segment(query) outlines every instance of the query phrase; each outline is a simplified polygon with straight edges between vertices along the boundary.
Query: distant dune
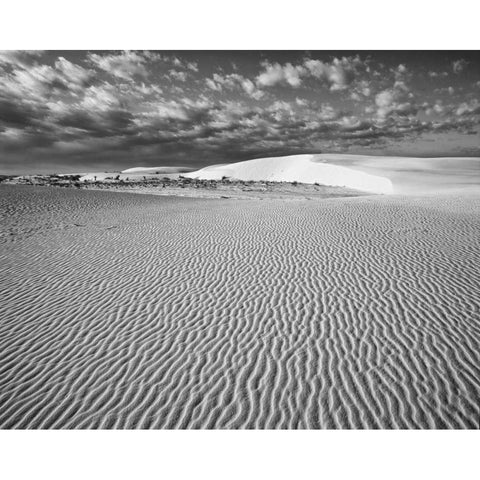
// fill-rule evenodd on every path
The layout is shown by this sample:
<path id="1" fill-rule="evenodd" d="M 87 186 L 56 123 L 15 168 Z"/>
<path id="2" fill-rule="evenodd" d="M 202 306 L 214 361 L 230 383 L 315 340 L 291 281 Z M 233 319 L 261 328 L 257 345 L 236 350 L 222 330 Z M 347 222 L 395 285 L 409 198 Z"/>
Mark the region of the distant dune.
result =
<path id="1" fill-rule="evenodd" d="M 194 168 L 186 167 L 178 166 L 180 167 L 166 167 L 163 166 L 159 167 L 136 167 L 127 169 L 120 172 L 124 174 L 128 173 L 133 174 L 133 173 L 140 174 L 145 174 L 149 173 L 156 174 L 154 173 L 165 174 L 170 174 L 179 173 L 190 172 L 194 170 Z"/>
<path id="2" fill-rule="evenodd" d="M 393 193 L 400 194 L 428 195 L 435 194 L 457 194 L 480 193 L 480 157 L 450 157 L 428 158 L 401 157 L 389 156 L 344 155 L 340 154 L 322 154 L 314 156 L 314 162 L 322 162 L 342 166 L 373 175 L 378 175 L 389 179 L 393 185 Z"/>
<path id="3" fill-rule="evenodd" d="M 185 167 L 134 167 L 118 172 L 91 172 L 82 174 L 80 180 L 83 181 L 87 180 L 89 181 L 96 180 L 101 181 L 118 177 L 119 180 L 124 180 L 144 177 L 155 178 L 159 175 L 175 178 L 184 173 L 194 170 L 193 168 Z"/>
<path id="4" fill-rule="evenodd" d="M 210 180 L 219 180 L 223 177 L 248 181 L 265 181 L 313 183 L 318 183 L 324 185 L 345 187 L 373 193 L 392 193 L 392 185 L 390 179 L 370 174 L 342 166 L 315 162 L 315 155 L 296 155 L 292 156 L 263 158 L 224 165 L 215 165 L 184 175 L 190 178 L 198 178 Z"/>

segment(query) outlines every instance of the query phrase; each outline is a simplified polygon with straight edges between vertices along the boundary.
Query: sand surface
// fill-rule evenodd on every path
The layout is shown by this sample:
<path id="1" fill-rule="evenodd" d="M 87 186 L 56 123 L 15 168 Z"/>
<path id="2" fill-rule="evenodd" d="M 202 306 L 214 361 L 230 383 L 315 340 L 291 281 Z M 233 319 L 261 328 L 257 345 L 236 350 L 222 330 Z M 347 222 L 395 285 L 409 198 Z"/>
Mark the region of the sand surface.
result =
<path id="1" fill-rule="evenodd" d="M 192 199 L 56 188 L 0 185 L 1 226 L 0 231 L 0 428 L 479 428 L 480 402 L 480 196 L 451 195 L 438 197 L 372 196 L 294 201 L 271 200 L 234 202 L 226 199 Z"/>

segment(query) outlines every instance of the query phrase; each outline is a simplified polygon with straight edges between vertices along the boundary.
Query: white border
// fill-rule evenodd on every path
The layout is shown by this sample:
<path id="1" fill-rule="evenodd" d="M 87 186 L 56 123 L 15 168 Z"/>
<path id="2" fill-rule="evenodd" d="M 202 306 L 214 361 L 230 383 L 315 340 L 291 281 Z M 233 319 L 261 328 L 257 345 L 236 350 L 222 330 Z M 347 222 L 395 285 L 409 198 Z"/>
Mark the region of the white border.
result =
<path id="1" fill-rule="evenodd" d="M 388 2 L 384 0 L 345 0 L 330 2 L 300 0 L 278 1 L 243 0 L 239 2 L 227 2 L 223 0 L 175 0 L 170 2 L 154 0 L 117 1 L 85 0 L 78 2 L 66 2 L 62 0 L 17 0 L 3 3 L 1 8 L 0 49 L 274 49 L 317 49 L 321 50 L 358 49 L 479 49 L 478 20 L 480 16 L 472 0 L 423 2 L 416 0 L 403 0 L 399 2 Z"/>
<path id="2" fill-rule="evenodd" d="M 10 480 L 19 479 L 116 479 L 120 478 L 135 479 L 163 478 L 168 479 L 275 479 L 280 478 L 307 479 L 312 478 L 370 480 L 457 479 L 468 480 L 478 471 L 478 432 L 473 431 L 228 431 L 11 431 L 0 434 L 0 445 L 2 453 L 2 477 Z"/>

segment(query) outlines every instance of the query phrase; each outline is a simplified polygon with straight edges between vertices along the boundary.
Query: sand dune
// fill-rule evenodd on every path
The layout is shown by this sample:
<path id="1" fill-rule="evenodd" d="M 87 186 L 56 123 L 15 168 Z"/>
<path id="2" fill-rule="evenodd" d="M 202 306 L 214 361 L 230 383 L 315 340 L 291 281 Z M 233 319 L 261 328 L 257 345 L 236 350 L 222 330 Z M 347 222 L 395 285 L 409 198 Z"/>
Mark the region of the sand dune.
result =
<path id="1" fill-rule="evenodd" d="M 298 182 L 312 184 L 316 182 L 323 185 L 345 187 L 375 193 L 392 193 L 391 181 L 385 178 L 333 164 L 314 162 L 315 155 L 292 155 L 294 156 L 264 158 L 223 165 L 214 165 L 185 175 L 186 177 L 219 180 L 225 177 L 242 180 L 289 182 Z"/>
<path id="2" fill-rule="evenodd" d="M 120 180 L 131 180 L 147 178 L 157 178 L 160 176 L 170 178 L 178 178 L 178 176 L 193 170 L 186 167 L 175 168 L 173 167 L 145 168 L 139 168 L 135 167 L 135 168 L 125 170 L 119 173 L 117 172 L 95 172 L 83 173 L 80 178 L 80 181 L 99 181 L 112 180 L 116 178 Z"/>
<path id="3" fill-rule="evenodd" d="M 318 154 L 314 155 L 297 155 L 285 157 L 274 157 L 209 167 L 187 174 L 191 178 L 220 179 L 224 176 L 246 180 L 296 181 L 306 183 L 317 183 L 336 186 L 344 186 L 372 193 L 419 194 L 453 194 L 480 193 L 480 158 L 422 158 L 329 154 Z"/>
<path id="4" fill-rule="evenodd" d="M 316 155 L 314 161 L 327 163 L 346 167 L 366 173 L 386 177 L 393 183 L 393 193 L 413 195 L 438 194 L 462 194 L 473 193 L 480 194 L 480 157 L 470 157 L 466 158 L 458 157 L 424 158 L 329 154 L 328 154 Z"/>
<path id="5" fill-rule="evenodd" d="M 151 173 L 156 174 L 154 173 L 164 174 L 181 173 L 193 171 L 195 169 L 188 167 L 167 167 L 162 166 L 158 167 L 136 167 L 127 169 L 122 171 L 123 174 L 130 173 L 144 174 Z"/>
<path id="6" fill-rule="evenodd" d="M 290 202 L 262 201 L 199 200 L 41 187 L 0 186 L 1 232 L 0 313 L 0 428 L 478 428 L 480 388 L 480 273 L 478 265 L 480 246 L 480 196 L 445 196 L 441 198 L 380 196 Z"/>
<path id="7" fill-rule="evenodd" d="M 82 174 L 81 181 L 105 180 L 117 177 L 121 180 L 133 180 L 144 177 L 151 178 L 160 175 L 174 179 L 181 175 L 185 177 L 210 180 L 220 180 L 224 177 L 246 181 L 296 182 L 349 188 L 364 192 L 373 193 L 411 195 L 480 194 L 480 157 L 466 158 L 421 158 L 331 154 L 313 154 L 263 158 L 234 163 L 209 166 L 195 171 L 188 167 L 136 167 L 124 170 L 120 173 L 99 172 Z"/>

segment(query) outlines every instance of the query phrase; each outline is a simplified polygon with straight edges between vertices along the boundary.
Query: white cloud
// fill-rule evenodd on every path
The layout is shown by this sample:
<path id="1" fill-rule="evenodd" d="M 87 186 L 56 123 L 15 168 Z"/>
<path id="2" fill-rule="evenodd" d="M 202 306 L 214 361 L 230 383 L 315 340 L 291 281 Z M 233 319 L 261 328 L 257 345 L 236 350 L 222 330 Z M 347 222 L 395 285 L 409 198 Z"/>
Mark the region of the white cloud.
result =
<path id="1" fill-rule="evenodd" d="M 209 89 L 216 91 L 220 91 L 222 90 L 222 86 L 221 84 L 216 82 L 211 78 L 207 78 L 206 80 L 206 84 Z"/>
<path id="2" fill-rule="evenodd" d="M 78 65 L 74 64 L 63 57 L 59 57 L 55 63 L 55 67 L 58 71 L 62 73 L 65 78 L 70 82 L 77 85 L 83 85 L 87 83 L 93 76 L 93 72 L 82 67 Z"/>
<path id="3" fill-rule="evenodd" d="M 135 52 L 126 51 L 119 54 L 97 55 L 99 54 L 88 54 L 87 59 L 93 64 L 99 68 L 116 77 L 126 80 L 132 80 L 134 76 L 139 76 L 145 78 L 149 75 L 144 65 L 146 61 L 144 56 Z"/>
<path id="4" fill-rule="evenodd" d="M 433 111 L 438 114 L 443 114 L 445 111 L 445 107 L 441 101 L 437 100 L 434 106 L 433 107 Z"/>
<path id="5" fill-rule="evenodd" d="M 290 62 L 282 66 L 279 63 L 271 64 L 266 61 L 263 65 L 265 69 L 263 72 L 258 75 L 256 80 L 258 85 L 264 87 L 271 87 L 280 84 L 287 84 L 293 87 L 299 87 L 302 82 L 301 77 L 306 74 L 306 69 L 302 66 L 293 66 Z"/>
<path id="6" fill-rule="evenodd" d="M 429 71 L 428 74 L 431 78 L 441 77 L 445 77 L 448 76 L 448 72 L 442 71 L 444 72 Z"/>
<path id="7" fill-rule="evenodd" d="M 317 60 L 309 59 L 304 62 L 305 67 L 307 68 L 311 76 L 328 83 L 331 91 L 343 90 L 347 88 L 354 78 L 355 67 L 361 63 L 359 57 L 349 58 L 344 57 L 341 59 L 335 58 L 330 64 Z"/>
<path id="8" fill-rule="evenodd" d="M 403 115 L 407 115 L 416 113 L 416 108 L 409 102 L 405 100 L 411 96 L 407 88 L 403 82 L 396 81 L 393 88 L 384 90 L 377 94 L 375 98 L 375 103 L 377 107 L 377 117 L 379 121 L 385 121 L 391 114 Z"/>
<path id="9" fill-rule="evenodd" d="M 64 93 L 68 92 L 72 94 L 77 95 L 82 92 L 94 73 L 70 62 L 62 57 L 59 57 L 53 66 L 36 64 L 32 66 L 17 66 L 8 74 L 3 76 L 1 85 L 2 89 L 10 95 L 28 97 L 32 99 L 43 99 L 55 93 Z"/>
<path id="10" fill-rule="evenodd" d="M 4 51 L 0 50 L 0 65 L 10 65 L 14 67 L 20 67 L 24 68 L 29 66 L 33 64 L 38 58 L 42 56 L 43 51 L 37 50 L 28 51 L 24 50 L 6 50 Z"/>
<path id="11" fill-rule="evenodd" d="M 169 76 L 173 79 L 177 81 L 185 82 L 187 79 L 187 75 L 184 71 L 180 71 L 174 70 L 173 69 L 169 71 Z"/>
<path id="12" fill-rule="evenodd" d="M 224 76 L 214 72 L 213 77 L 206 80 L 207 87 L 215 91 L 221 91 L 225 88 L 233 90 L 233 89 L 240 88 L 249 96 L 257 100 L 258 100 L 264 96 L 264 92 L 258 89 L 254 83 L 249 79 L 239 74 L 233 73 Z"/>
<path id="13" fill-rule="evenodd" d="M 247 94 L 253 98 L 257 100 L 258 100 L 263 97 L 264 93 L 260 90 L 256 88 L 255 84 L 249 79 L 244 79 L 240 81 L 242 87 Z"/>
<path id="14" fill-rule="evenodd" d="M 465 102 L 461 103 L 455 112 L 457 116 L 461 116 L 469 114 L 480 114 L 480 103 L 478 99 L 474 99 L 469 102 Z"/>
<path id="15" fill-rule="evenodd" d="M 116 87 L 108 83 L 104 83 L 103 85 L 97 86 L 92 86 L 87 89 L 81 104 L 84 108 L 91 110 L 101 110 L 105 111 L 114 108 L 119 108 L 120 106 L 119 93 Z"/>

